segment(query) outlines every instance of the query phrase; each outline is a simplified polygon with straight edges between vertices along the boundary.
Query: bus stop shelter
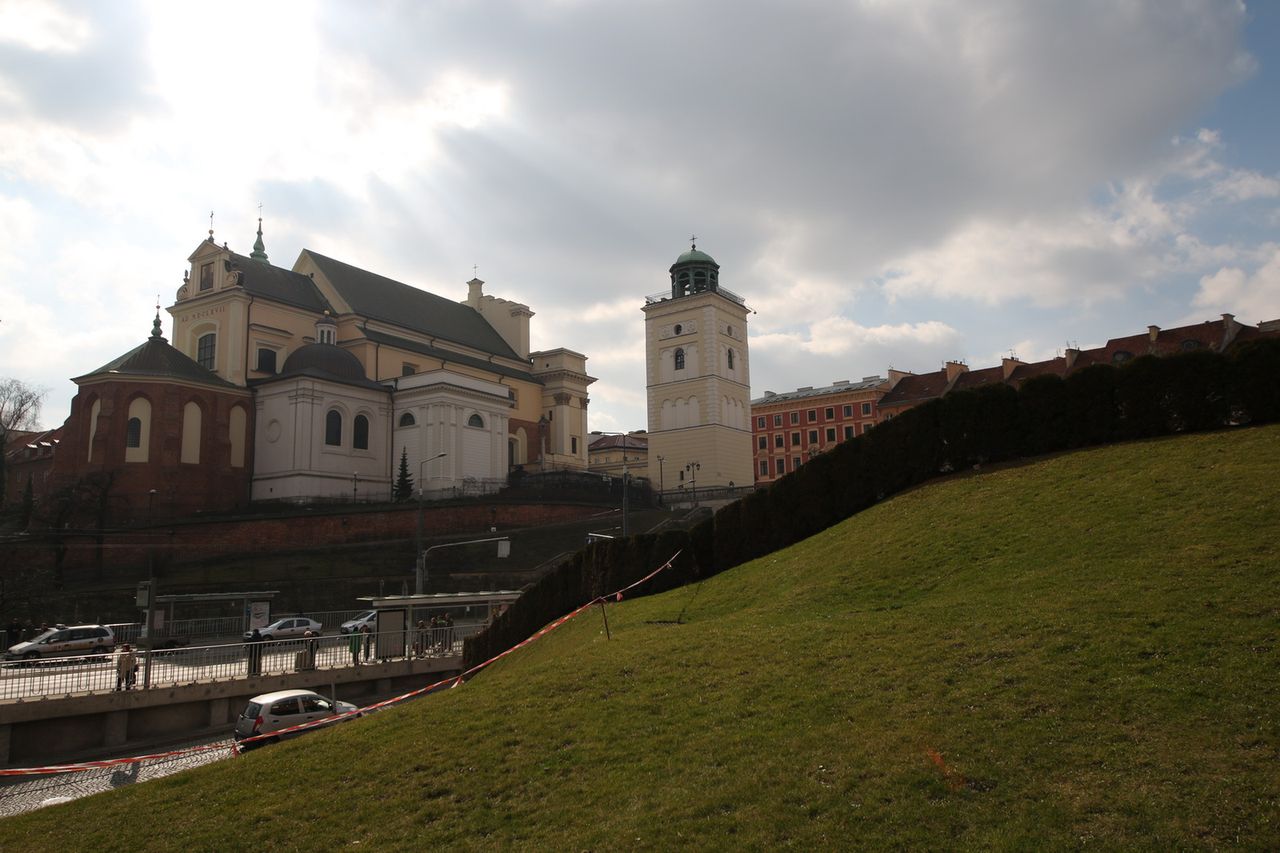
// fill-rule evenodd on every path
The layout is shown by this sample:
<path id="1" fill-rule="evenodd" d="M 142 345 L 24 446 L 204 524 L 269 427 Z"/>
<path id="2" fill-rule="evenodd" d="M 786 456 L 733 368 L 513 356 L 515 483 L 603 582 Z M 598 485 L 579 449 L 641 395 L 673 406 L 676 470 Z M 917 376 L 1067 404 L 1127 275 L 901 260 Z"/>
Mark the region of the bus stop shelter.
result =
<path id="1" fill-rule="evenodd" d="M 456 626 L 486 625 L 521 595 L 521 591 L 499 590 L 495 591 L 424 594 L 362 597 L 358 599 L 376 611 L 377 658 L 382 659 L 409 655 L 412 645 L 412 632 L 418 621 L 428 621 L 433 617 L 450 616 Z"/>

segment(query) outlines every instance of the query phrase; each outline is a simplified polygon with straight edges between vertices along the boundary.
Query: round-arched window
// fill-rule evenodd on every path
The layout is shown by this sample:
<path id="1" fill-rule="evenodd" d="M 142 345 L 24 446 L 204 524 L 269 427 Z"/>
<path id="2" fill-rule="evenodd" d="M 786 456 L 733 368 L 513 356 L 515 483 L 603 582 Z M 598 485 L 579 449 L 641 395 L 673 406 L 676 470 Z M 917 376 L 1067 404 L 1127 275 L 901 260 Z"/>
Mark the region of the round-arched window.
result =
<path id="1" fill-rule="evenodd" d="M 341 446 L 342 442 L 342 414 L 336 410 L 331 410 L 326 414 L 325 431 L 325 444 L 328 446 Z"/>
<path id="2" fill-rule="evenodd" d="M 353 422 L 353 449 L 367 450 L 369 447 L 369 419 L 364 415 L 357 415 Z"/>
<path id="3" fill-rule="evenodd" d="M 399 427 L 407 427 L 416 425 L 416 420 L 411 412 L 404 412 L 399 419 L 398 423 Z"/>
<path id="4" fill-rule="evenodd" d="M 478 414 L 473 413 L 467 420 L 467 425 L 471 427 L 484 428 L 484 423 L 482 417 Z"/>
<path id="5" fill-rule="evenodd" d="M 674 335 L 678 335 L 682 334 L 683 329 L 682 324 L 676 324 L 674 327 Z"/>
<path id="6" fill-rule="evenodd" d="M 677 370 L 683 370 L 685 367 L 685 353 L 683 348 L 676 348 L 674 355 L 674 368 Z"/>
<path id="7" fill-rule="evenodd" d="M 734 370 L 734 362 L 735 356 L 734 351 L 730 348 L 727 352 L 727 365 L 729 370 Z"/>

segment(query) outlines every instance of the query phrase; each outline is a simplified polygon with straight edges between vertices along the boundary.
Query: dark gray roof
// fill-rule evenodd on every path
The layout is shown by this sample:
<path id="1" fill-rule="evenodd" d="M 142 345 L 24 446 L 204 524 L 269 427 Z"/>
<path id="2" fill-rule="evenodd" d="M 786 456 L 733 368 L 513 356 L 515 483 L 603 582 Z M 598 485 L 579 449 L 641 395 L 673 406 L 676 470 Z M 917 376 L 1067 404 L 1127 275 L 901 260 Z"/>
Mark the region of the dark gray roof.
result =
<path id="1" fill-rule="evenodd" d="M 253 295 L 285 303 L 318 313 L 332 309 L 309 276 L 253 259 L 233 252 L 230 261 L 231 268 L 241 271 L 241 284 L 245 291 Z"/>
<path id="2" fill-rule="evenodd" d="M 408 339 L 370 329 L 363 329 L 364 336 L 372 342 L 392 346 L 433 358 L 437 358 L 446 362 L 480 368 L 487 371 L 540 384 L 544 384 L 529 371 L 511 367 L 495 362 L 442 349 Z"/>
<path id="3" fill-rule="evenodd" d="M 153 336 L 141 345 L 97 369 L 72 380 L 78 384 L 85 380 L 110 375 L 179 379 L 208 385 L 220 388 L 234 389 L 239 387 L 221 378 L 169 344 L 163 337 Z"/>
<path id="4" fill-rule="evenodd" d="M 366 377 L 364 368 L 354 354 L 333 344 L 316 343 L 306 345 L 294 351 L 285 361 L 280 373 L 270 378 L 257 380 L 251 383 L 255 386 L 302 376 L 344 384 L 390 391 L 387 387 Z"/>
<path id="5" fill-rule="evenodd" d="M 809 387 L 798 389 L 794 391 L 773 394 L 767 393 L 764 397 L 751 400 L 751 406 L 763 405 L 815 397 L 821 397 L 835 394 L 872 389 L 885 382 L 885 378 L 877 377 L 867 377 L 857 382 L 843 382 L 817 388 Z"/>
<path id="6" fill-rule="evenodd" d="M 355 314 L 397 325 L 425 335 L 441 338 L 499 356 L 519 360 L 518 356 L 509 345 L 479 313 L 470 307 L 385 277 L 306 250 L 308 254 Z"/>

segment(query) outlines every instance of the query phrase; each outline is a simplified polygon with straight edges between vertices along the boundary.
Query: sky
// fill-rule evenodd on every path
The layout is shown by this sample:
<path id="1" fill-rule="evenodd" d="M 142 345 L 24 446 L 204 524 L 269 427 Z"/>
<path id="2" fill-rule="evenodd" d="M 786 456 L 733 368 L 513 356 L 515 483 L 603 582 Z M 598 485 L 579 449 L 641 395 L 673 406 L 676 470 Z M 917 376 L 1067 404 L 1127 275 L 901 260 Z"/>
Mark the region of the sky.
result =
<path id="1" fill-rule="evenodd" d="M 289 268 L 304 247 L 461 302 L 474 269 L 488 293 L 530 305 L 534 349 L 566 347 L 589 356 L 591 430 L 645 429 L 643 297 L 669 290 L 668 268 L 691 240 L 719 262 L 721 285 L 747 299 L 752 396 L 903 370 L 926 373 L 953 359 L 983 368 L 1012 353 L 1028 362 L 1146 330 L 1217 318 L 1224 311 L 1251 325 L 1280 314 L 1280 3 L 1184 0 L 956 0 L 682 0 L 240 2 L 0 0 L 0 373 L 45 388 L 44 426 L 65 420 L 78 377 L 131 349 L 149 336 L 156 303 L 172 305 L 190 254 L 213 224 L 216 241 L 248 254 L 261 216 L 270 261 Z"/>

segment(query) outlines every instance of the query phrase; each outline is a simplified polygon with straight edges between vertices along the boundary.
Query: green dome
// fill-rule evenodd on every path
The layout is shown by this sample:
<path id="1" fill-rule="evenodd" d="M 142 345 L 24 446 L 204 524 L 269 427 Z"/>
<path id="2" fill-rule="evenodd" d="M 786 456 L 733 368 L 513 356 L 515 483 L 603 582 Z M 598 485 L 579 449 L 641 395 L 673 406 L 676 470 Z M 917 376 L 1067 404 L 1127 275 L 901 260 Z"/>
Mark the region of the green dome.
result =
<path id="1" fill-rule="evenodd" d="M 704 252 L 698 250 L 694 247 L 680 255 L 675 262 L 676 265 L 693 262 L 699 262 L 712 264 L 716 264 L 713 258 Z"/>

